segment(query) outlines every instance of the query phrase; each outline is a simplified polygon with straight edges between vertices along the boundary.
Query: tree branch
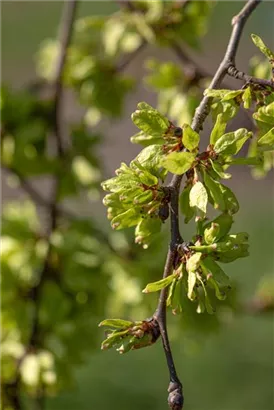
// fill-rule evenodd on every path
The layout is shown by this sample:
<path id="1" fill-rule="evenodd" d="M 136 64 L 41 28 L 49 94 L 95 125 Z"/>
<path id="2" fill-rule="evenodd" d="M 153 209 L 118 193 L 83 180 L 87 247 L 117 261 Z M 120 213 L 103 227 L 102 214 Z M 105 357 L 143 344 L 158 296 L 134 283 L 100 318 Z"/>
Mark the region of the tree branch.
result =
<path id="1" fill-rule="evenodd" d="M 169 394 L 168 399 L 169 405 L 172 410 L 180 410 L 183 406 L 183 398 L 182 385 L 177 375 L 168 338 L 166 320 L 166 308 L 167 290 L 165 287 L 161 292 L 157 309 L 154 316 L 159 325 L 160 330 L 170 376 Z M 233 27 L 229 42 L 224 57 L 217 70 L 210 84 L 209 89 L 219 88 L 231 65 L 235 65 L 235 59 L 243 29 L 247 19 L 262 0 L 249 0 L 239 14 L 232 19 L 232 23 Z M 177 248 L 176 241 L 182 239 L 179 233 L 178 214 L 178 201 L 180 186 L 183 175 L 174 175 L 170 184 L 171 194 L 171 207 L 176 214 L 171 213 L 171 239 L 163 275 L 164 279 L 172 273 L 177 254 Z M 191 126 L 194 131 L 198 132 L 202 129 L 203 124 L 209 113 L 210 105 L 213 99 L 205 95 L 200 104 L 196 110 Z"/>
<path id="2" fill-rule="evenodd" d="M 272 80 L 262 79 L 251 76 L 248 75 L 243 72 L 238 70 L 234 65 L 231 65 L 227 70 L 227 74 L 232 77 L 236 79 L 242 80 L 246 83 L 259 85 L 263 87 L 269 87 L 273 89 L 274 91 L 274 81 Z"/>
<path id="3" fill-rule="evenodd" d="M 59 159 L 61 162 L 65 154 L 63 146 L 62 112 L 63 94 L 63 74 L 66 61 L 68 47 L 71 39 L 74 21 L 76 16 L 77 0 L 70 0 L 64 4 L 60 27 L 59 42 L 60 50 L 55 71 L 55 78 L 52 87 L 53 106 L 52 123 L 52 127 L 55 139 Z M 19 368 L 26 355 L 29 350 L 36 350 L 40 344 L 39 336 L 40 330 L 39 313 L 39 309 L 41 301 L 41 293 L 45 279 L 50 268 L 50 261 L 52 249 L 50 242 L 50 238 L 57 226 L 57 220 L 59 213 L 57 204 L 59 187 L 60 182 L 58 174 L 56 176 L 52 193 L 52 200 L 47 203 L 28 183 L 24 178 L 17 173 L 23 184 L 26 191 L 33 197 L 49 209 L 49 225 L 46 235 L 48 244 L 48 248 L 44 263 L 40 273 L 40 279 L 36 286 L 32 289 L 32 298 L 35 308 L 32 321 L 29 343 L 23 356 L 19 359 L 16 378 L 17 390 L 17 396 L 20 397 L 18 382 L 20 377 Z M 36 398 L 35 403 L 37 409 L 42 409 L 42 402 L 40 392 Z"/>
<path id="4" fill-rule="evenodd" d="M 73 25 L 76 14 L 77 4 L 77 0 L 70 0 L 67 4 L 65 3 L 62 14 L 60 26 L 59 31 L 59 53 L 55 68 L 55 72 L 52 91 L 53 93 L 53 130 L 55 135 L 56 143 L 58 151 L 58 156 L 61 158 L 64 154 L 63 141 L 62 134 L 63 136 L 62 121 L 62 111 L 63 89 L 63 74 L 66 61 L 67 53 L 69 45 L 71 40 L 73 29 Z"/>
<path id="5" fill-rule="evenodd" d="M 181 46 L 175 41 L 172 44 L 172 48 L 177 56 L 183 64 L 183 68 L 185 75 L 191 79 L 192 81 L 196 83 L 200 81 L 201 79 L 208 78 L 212 77 L 212 75 L 201 68 L 192 60 Z"/>
<path id="6" fill-rule="evenodd" d="M 137 49 L 127 56 L 125 57 L 124 61 L 121 61 L 121 63 L 117 65 L 116 70 L 116 72 L 120 72 L 126 69 L 126 68 L 140 52 L 144 49 L 147 44 L 146 40 L 144 38 L 141 43 Z"/>

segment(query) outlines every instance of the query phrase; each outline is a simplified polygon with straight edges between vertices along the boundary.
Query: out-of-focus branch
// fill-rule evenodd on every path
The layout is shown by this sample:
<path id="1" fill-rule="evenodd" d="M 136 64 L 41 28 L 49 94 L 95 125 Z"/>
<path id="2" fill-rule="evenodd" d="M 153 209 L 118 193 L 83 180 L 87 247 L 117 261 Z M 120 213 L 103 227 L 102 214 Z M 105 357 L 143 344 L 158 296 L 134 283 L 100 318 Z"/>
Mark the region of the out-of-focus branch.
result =
<path id="1" fill-rule="evenodd" d="M 144 49 L 147 44 L 147 42 L 143 39 L 141 43 L 137 49 L 130 54 L 126 56 L 125 56 L 124 60 L 123 60 L 118 64 L 116 68 L 116 72 L 120 72 L 126 69 L 126 68 L 140 52 Z"/>
<path id="2" fill-rule="evenodd" d="M 207 78 L 211 78 L 212 74 L 199 67 L 197 63 L 194 62 L 181 46 L 175 40 L 172 44 L 172 48 L 175 53 L 183 65 L 184 74 L 190 79 L 192 83 L 197 83 L 202 79 Z"/>
<path id="3" fill-rule="evenodd" d="M 50 268 L 51 249 L 50 238 L 57 226 L 59 211 L 57 204 L 59 187 L 59 175 L 56 175 L 52 192 L 52 199 L 46 202 L 41 195 L 35 191 L 24 177 L 15 172 L 19 178 L 25 191 L 30 195 L 38 202 L 46 206 L 49 211 L 49 221 L 46 236 L 48 243 L 48 248 L 37 285 L 31 290 L 31 295 L 35 308 L 33 314 L 31 331 L 28 345 L 25 352 L 18 362 L 16 378 L 13 383 L 15 387 L 12 401 L 15 406 L 15 410 L 21 410 L 22 406 L 20 396 L 20 366 L 30 350 L 34 351 L 41 347 L 40 332 L 39 311 L 41 300 L 41 293 L 45 279 Z M 62 124 L 63 122 L 62 114 L 63 104 L 63 74 L 66 61 L 68 47 L 70 43 L 78 3 L 77 0 L 70 0 L 64 4 L 60 26 L 59 41 L 59 54 L 56 65 L 54 81 L 52 85 L 53 110 L 52 117 L 52 129 L 55 139 L 57 150 L 57 154 L 60 161 L 62 161 L 65 155 L 63 144 L 64 137 Z M 41 391 L 39 391 L 34 401 L 36 410 L 42 410 L 44 401 L 41 395 Z"/>
<path id="4" fill-rule="evenodd" d="M 64 5 L 60 26 L 59 40 L 60 50 L 56 65 L 55 74 L 52 91 L 53 97 L 53 123 L 52 127 L 55 138 L 59 160 L 62 161 L 65 153 L 63 146 L 63 133 L 62 124 L 63 120 L 62 116 L 63 90 L 63 73 L 66 61 L 67 53 L 71 38 L 73 29 L 73 24 L 76 16 L 77 0 L 71 0 Z M 54 182 L 51 204 L 49 211 L 49 223 L 47 235 L 49 243 L 48 250 L 40 276 L 40 281 L 33 290 L 33 299 L 36 303 L 36 307 L 30 341 L 30 345 L 33 346 L 37 344 L 39 324 L 38 312 L 39 310 L 39 298 L 42 284 L 47 272 L 49 268 L 51 252 L 50 237 L 57 225 L 58 212 L 58 208 L 57 204 L 58 200 L 59 183 L 60 185 L 59 175 L 57 175 Z"/>

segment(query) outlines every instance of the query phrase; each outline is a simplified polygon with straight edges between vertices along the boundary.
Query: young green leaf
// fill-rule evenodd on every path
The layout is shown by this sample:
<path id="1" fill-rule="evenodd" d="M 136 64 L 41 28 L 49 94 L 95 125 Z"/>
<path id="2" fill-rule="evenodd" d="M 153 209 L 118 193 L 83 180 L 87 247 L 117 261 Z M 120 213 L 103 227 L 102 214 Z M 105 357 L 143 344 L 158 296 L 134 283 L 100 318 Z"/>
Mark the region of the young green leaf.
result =
<path id="1" fill-rule="evenodd" d="M 154 144 L 148 146 L 141 151 L 136 158 L 132 163 L 135 163 L 137 160 L 139 164 L 140 164 L 148 171 L 152 174 L 162 179 L 163 180 L 166 174 L 166 171 L 162 169 L 161 161 L 164 155 L 162 149 L 161 145 Z M 138 168 L 138 164 L 136 164 L 137 166 Z"/>
<path id="2" fill-rule="evenodd" d="M 167 277 L 156 282 L 150 283 L 146 285 L 145 289 L 143 289 L 142 293 L 147 293 L 156 292 L 170 285 L 171 283 L 177 275 L 177 273 L 173 273 Z"/>
<path id="3" fill-rule="evenodd" d="M 225 204 L 225 210 L 227 210 L 230 214 L 234 214 L 238 212 L 239 208 L 239 204 L 237 199 L 231 189 L 226 186 L 222 184 L 220 184 Z"/>
<path id="4" fill-rule="evenodd" d="M 163 166 L 164 167 L 170 172 L 174 174 L 180 175 L 184 173 L 190 169 L 193 165 L 195 161 L 196 155 L 192 153 L 184 152 L 172 152 L 165 158 L 161 162 Z"/>
<path id="5" fill-rule="evenodd" d="M 257 157 L 253 156 L 255 157 L 243 158 L 244 157 L 233 158 L 227 158 L 225 162 L 226 164 L 231 165 L 260 165 L 262 162 L 262 157 L 261 159 L 258 155 Z"/>
<path id="6" fill-rule="evenodd" d="M 209 230 L 213 223 L 219 227 L 218 233 L 215 232 L 215 242 L 219 241 L 221 239 L 226 235 L 227 235 L 230 230 L 233 223 L 233 219 L 231 215 L 227 213 L 223 213 L 217 217 L 211 222 L 207 223 L 204 228 L 206 228 L 205 229 L 204 233 L 206 230 Z"/>
<path id="7" fill-rule="evenodd" d="M 216 242 L 217 239 L 220 231 L 220 227 L 219 224 L 212 222 L 210 226 L 210 227 L 205 229 L 204 234 L 205 241 L 207 244 L 211 244 L 215 242 Z"/>
<path id="8" fill-rule="evenodd" d="M 229 278 L 216 262 L 214 260 L 211 256 L 207 256 L 206 258 L 202 259 L 200 263 L 201 265 L 207 273 L 212 275 L 213 279 L 221 285 L 224 286 L 229 286 L 231 285 L 230 280 Z"/>
<path id="9" fill-rule="evenodd" d="M 247 87 L 244 92 L 242 97 L 243 103 L 245 109 L 249 109 L 250 108 L 252 103 L 252 99 L 251 88 L 249 87 Z"/>
<path id="10" fill-rule="evenodd" d="M 159 137 L 163 136 L 169 127 L 169 123 L 168 119 L 161 115 L 157 110 L 144 108 L 146 109 L 137 110 L 131 115 L 132 120 L 137 127 L 145 133 L 153 137 Z M 145 104 L 144 102 L 139 104 Z"/>
<path id="11" fill-rule="evenodd" d="M 199 147 L 200 138 L 199 134 L 194 131 L 188 124 L 184 124 L 182 128 L 183 128 L 183 132 L 182 141 L 184 146 L 190 151 L 192 151 Z"/>
<path id="12" fill-rule="evenodd" d="M 188 275 L 188 290 L 187 295 L 190 300 L 194 300 L 195 299 L 194 288 L 196 283 L 197 277 L 196 273 L 192 271 L 190 271 Z"/>
<path id="13" fill-rule="evenodd" d="M 130 321 L 119 319 L 105 319 L 98 325 L 99 327 L 104 326 L 111 328 L 115 328 L 124 329 L 128 328 L 134 324 L 135 323 Z"/>
<path id="14" fill-rule="evenodd" d="M 224 101 L 226 101 L 232 99 L 233 99 L 244 92 L 243 90 L 233 90 L 233 91 L 226 89 L 222 89 L 218 90 L 214 89 L 207 89 L 204 91 L 204 95 L 210 97 L 219 98 Z"/>
<path id="15" fill-rule="evenodd" d="M 242 244 L 235 246 L 234 249 L 230 250 L 226 252 L 222 252 L 218 253 L 218 261 L 222 263 L 229 263 L 234 261 L 239 258 L 247 257 L 249 254 L 249 250 L 248 252 L 249 245 L 247 244 L 242 243 Z"/>
<path id="16" fill-rule="evenodd" d="M 141 216 L 139 212 L 134 208 L 131 208 L 126 211 L 116 216 L 112 219 L 111 224 L 112 228 L 118 230 L 130 227 L 136 225 L 137 225 L 141 218 Z"/>
<path id="17" fill-rule="evenodd" d="M 266 106 L 260 107 L 258 111 L 253 114 L 253 118 L 257 121 L 261 121 L 262 123 L 266 123 L 271 125 L 274 126 L 274 101 Z"/>
<path id="18" fill-rule="evenodd" d="M 267 47 L 264 43 L 260 37 L 254 34 L 251 34 L 251 37 L 253 42 L 260 50 L 269 60 L 273 60 L 274 58 L 274 53 L 268 48 Z"/>
<path id="19" fill-rule="evenodd" d="M 210 201 L 213 205 L 215 209 L 220 209 L 221 211 L 225 211 L 226 209 L 226 205 L 223 196 L 221 185 L 219 182 L 213 179 L 209 176 L 207 172 L 204 172 L 204 183 L 208 192 L 209 199 Z"/>
<path id="20" fill-rule="evenodd" d="M 210 144 L 214 145 L 221 136 L 225 133 L 227 122 L 225 119 L 223 114 L 221 113 L 217 115 L 217 118 L 211 133 L 210 138 Z"/>
<path id="21" fill-rule="evenodd" d="M 270 151 L 274 150 L 274 127 L 273 127 L 264 135 L 258 140 L 258 146 L 260 149 L 261 150 L 266 151 Z"/>
<path id="22" fill-rule="evenodd" d="M 206 309 L 209 314 L 213 314 L 214 312 L 214 310 L 211 304 L 211 302 L 207 291 L 204 283 L 200 276 L 198 276 L 198 280 L 200 283 L 204 292 L 204 301 Z"/>
<path id="23" fill-rule="evenodd" d="M 182 299 L 182 280 L 178 280 L 175 278 L 172 283 L 169 289 L 169 292 L 167 300 L 167 306 L 171 306 L 172 308 L 172 313 L 174 314 L 181 313 L 182 311 L 182 307 L 181 303 Z"/>
<path id="24" fill-rule="evenodd" d="M 146 219 L 141 219 L 141 220 L 136 227 L 135 232 L 135 242 L 142 245 L 145 249 L 149 246 L 153 239 L 155 235 L 161 231 L 162 222 L 161 222 L 160 218 L 144 218 Z"/>
<path id="25" fill-rule="evenodd" d="M 187 223 L 192 219 L 195 213 L 195 212 L 194 208 L 190 206 L 190 201 L 189 196 L 191 188 L 192 188 L 190 184 L 183 189 L 183 190 L 180 196 L 179 201 L 180 209 L 183 214 L 185 217 L 184 222 Z"/>
<path id="26" fill-rule="evenodd" d="M 130 141 L 135 144 L 140 144 L 144 146 L 148 146 L 154 144 L 162 145 L 164 143 L 164 139 L 161 137 L 154 137 L 145 133 L 142 131 L 141 131 L 130 138 Z"/>
<path id="27" fill-rule="evenodd" d="M 213 121 L 216 122 L 217 120 L 217 116 L 222 113 L 222 120 L 227 123 L 229 121 L 235 117 L 239 109 L 239 106 L 234 100 L 224 101 L 221 100 L 213 104 L 211 108 L 211 112 Z"/>
<path id="28" fill-rule="evenodd" d="M 187 261 L 186 265 L 186 269 L 189 273 L 197 271 L 200 265 L 200 261 L 201 259 L 202 253 L 196 252 L 198 253 L 194 253 Z"/>
<path id="29" fill-rule="evenodd" d="M 206 190 L 203 184 L 199 181 L 198 182 L 194 184 L 190 191 L 189 196 L 189 202 L 191 207 L 195 207 L 205 214 L 206 212 L 207 205 L 208 201 L 208 195 Z"/>
<path id="30" fill-rule="evenodd" d="M 225 173 L 222 165 L 216 160 L 214 161 L 210 159 L 210 162 L 212 166 L 212 168 L 220 178 L 226 179 L 230 179 L 231 178 L 231 174 L 227 173 Z"/>
<path id="31" fill-rule="evenodd" d="M 110 348 L 120 344 L 122 339 L 127 337 L 128 330 L 126 328 L 126 330 L 119 332 L 114 332 L 109 335 L 101 344 L 101 349 L 103 350 L 110 349 Z"/>
<path id="32" fill-rule="evenodd" d="M 215 152 L 219 154 L 220 153 L 223 155 L 233 155 L 237 154 L 242 147 L 246 140 L 252 136 L 252 133 L 247 131 L 248 130 L 241 128 L 243 129 L 238 129 L 237 131 L 225 134 L 218 139 L 215 144 L 214 147 Z"/>

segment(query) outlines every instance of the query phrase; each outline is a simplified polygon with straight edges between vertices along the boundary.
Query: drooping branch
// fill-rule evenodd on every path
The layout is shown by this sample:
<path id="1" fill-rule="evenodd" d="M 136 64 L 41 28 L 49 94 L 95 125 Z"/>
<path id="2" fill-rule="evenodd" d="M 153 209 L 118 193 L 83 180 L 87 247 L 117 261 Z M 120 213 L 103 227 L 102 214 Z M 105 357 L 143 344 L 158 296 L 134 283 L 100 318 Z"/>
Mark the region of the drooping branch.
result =
<path id="1" fill-rule="evenodd" d="M 157 309 L 154 316 L 158 323 L 160 330 L 170 376 L 169 394 L 168 399 L 169 405 L 172 410 L 180 410 L 183 406 L 183 398 L 182 385 L 177 375 L 173 359 L 168 337 L 166 319 L 166 309 L 167 291 L 165 287 L 161 292 Z M 219 88 L 231 65 L 235 65 L 235 59 L 244 26 L 248 18 L 262 0 L 249 0 L 239 14 L 232 19 L 232 31 L 225 55 L 216 72 L 211 82 L 209 89 Z M 177 254 L 176 240 L 180 239 L 178 220 L 178 201 L 181 182 L 183 175 L 175 175 L 172 179 L 170 186 L 171 201 L 170 199 L 171 208 L 177 213 L 176 218 L 171 211 L 171 239 L 163 275 L 164 279 L 172 273 Z M 201 130 L 206 119 L 209 113 L 212 98 L 204 96 L 200 104 L 196 110 L 192 123 L 192 129 L 197 132 Z"/>

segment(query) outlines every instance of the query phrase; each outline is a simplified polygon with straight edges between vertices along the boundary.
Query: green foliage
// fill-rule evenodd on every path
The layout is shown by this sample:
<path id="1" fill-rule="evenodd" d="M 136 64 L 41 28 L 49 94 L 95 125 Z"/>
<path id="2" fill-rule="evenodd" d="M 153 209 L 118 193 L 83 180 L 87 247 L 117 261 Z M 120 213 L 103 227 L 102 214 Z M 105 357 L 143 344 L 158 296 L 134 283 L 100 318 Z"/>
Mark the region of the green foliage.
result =
<path id="1" fill-rule="evenodd" d="M 12 409 L 7 388 L 19 379 L 20 395 L 38 399 L 41 391 L 46 395 L 52 395 L 71 385 L 75 367 L 85 361 L 88 354 L 99 343 L 97 324 L 106 315 L 151 315 L 151 295 L 142 299 L 142 293 L 152 293 L 165 289 L 168 293 L 167 304 L 174 314 L 181 313 L 190 328 L 205 328 L 218 318 L 209 319 L 206 313 L 213 314 L 221 303 L 230 303 L 231 281 L 220 265 L 248 256 L 248 236 L 245 232 L 231 233 L 234 215 L 239 211 L 238 199 L 223 181 L 232 177 L 226 170 L 235 165 L 251 165 L 257 177 L 263 176 L 273 167 L 274 127 L 274 98 L 271 90 L 249 83 L 239 90 L 206 90 L 205 94 L 213 98 L 210 108 L 213 123 L 208 146 L 204 152 L 200 147 L 200 135 L 189 126 L 202 94 L 203 78 L 189 67 L 182 68 L 170 61 L 161 62 L 150 58 L 144 63 L 148 72 L 143 82 L 157 93 L 157 110 L 144 102 L 139 103 L 131 119 L 140 132 L 131 137 L 131 142 L 141 144 L 144 148 L 129 165 L 122 163 L 115 176 L 101 183 L 102 189 L 109 192 L 103 199 L 112 228 L 120 232 L 105 233 L 97 228 L 93 219 L 79 219 L 59 209 L 72 197 L 78 199 L 82 192 L 94 201 L 98 197 L 101 178 L 101 164 L 95 151 L 102 138 L 92 129 L 103 118 L 121 117 L 126 96 L 134 89 L 134 79 L 122 73 L 128 59 L 143 43 L 172 48 L 182 39 L 189 47 L 198 49 L 200 40 L 204 35 L 212 6 L 210 2 L 188 2 L 181 8 L 175 2 L 149 1 L 132 1 L 134 11 L 125 7 L 111 16 L 87 16 L 77 19 L 61 79 L 66 87 L 74 92 L 78 103 L 86 109 L 83 118 L 76 124 L 68 123 L 66 128 L 68 137 L 63 155 L 58 156 L 53 151 L 49 137 L 55 133 L 54 102 L 47 92 L 42 96 L 34 90 L 14 91 L 6 87 L 1 89 L 2 141 L 2 165 L 18 179 L 22 186 L 33 178 L 46 176 L 56 183 L 56 198 L 45 199 L 44 208 L 50 220 L 55 211 L 57 216 L 50 234 L 33 201 L 9 203 L 3 210 L 1 259 L 2 267 L 2 369 L 5 409 Z M 178 257 L 170 275 L 161 280 L 164 235 L 160 235 L 163 224 L 173 211 L 170 207 L 170 189 L 166 182 L 168 173 L 185 176 L 185 183 L 180 195 L 180 209 L 186 224 L 194 218 L 195 228 L 189 243 L 178 247 Z M 159 332 L 153 320 L 107 319 L 99 324 L 107 328 L 106 338 L 102 343 L 102 349 L 116 348 L 122 353 L 148 346 L 156 342 Z M 58 40 L 46 40 L 37 55 L 37 70 L 45 88 L 54 86 L 56 66 L 61 46 Z M 240 106 L 252 112 L 257 125 L 257 133 L 241 128 L 226 133 L 230 121 L 238 114 Z M 130 235 L 126 236 L 120 230 L 135 226 L 135 242 L 150 250 L 146 253 L 133 245 Z M 253 72 L 262 77 L 269 75 L 271 65 L 253 63 Z M 257 35 L 252 40 L 270 61 L 274 55 Z M 250 146 L 247 158 L 236 156 L 249 140 Z M 218 215 L 209 218 L 210 204 Z M 204 313 L 202 321 L 197 313 Z"/>
<path id="2" fill-rule="evenodd" d="M 264 43 L 262 39 L 257 35 L 253 34 L 251 34 L 252 41 L 254 42 L 254 43 L 260 50 L 269 60 L 273 60 L 274 58 L 274 53 L 268 48 L 267 47 Z"/>

